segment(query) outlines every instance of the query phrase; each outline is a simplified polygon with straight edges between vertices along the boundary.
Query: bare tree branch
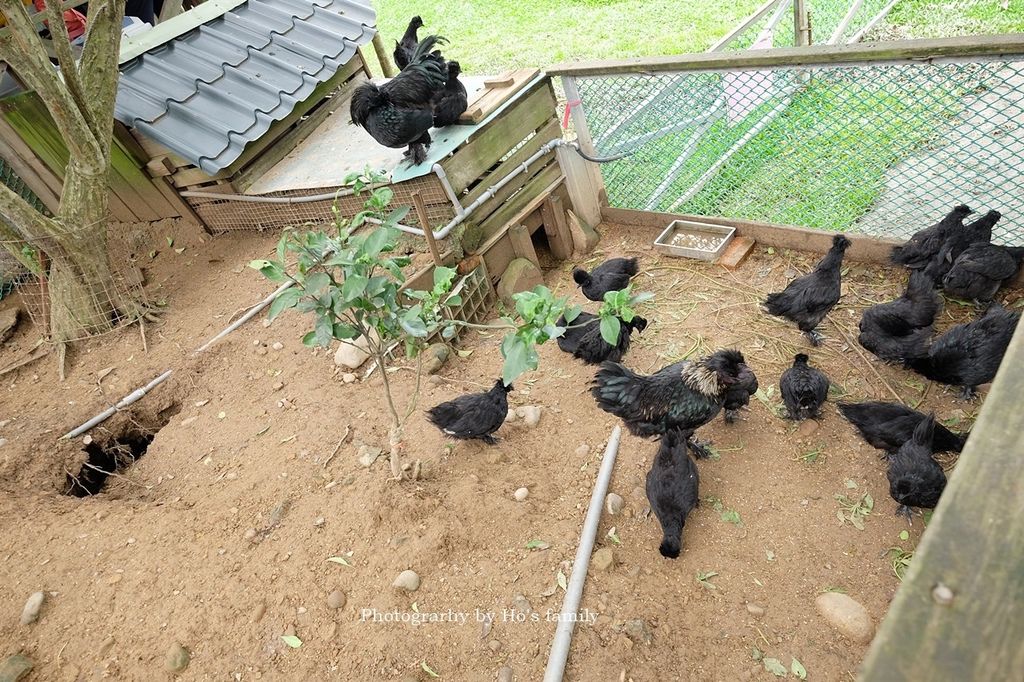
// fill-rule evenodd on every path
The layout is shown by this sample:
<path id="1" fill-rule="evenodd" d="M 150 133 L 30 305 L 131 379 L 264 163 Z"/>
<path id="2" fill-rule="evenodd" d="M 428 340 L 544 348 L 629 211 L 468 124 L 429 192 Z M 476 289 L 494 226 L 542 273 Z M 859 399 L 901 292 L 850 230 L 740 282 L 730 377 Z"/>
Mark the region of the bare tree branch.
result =
<path id="1" fill-rule="evenodd" d="M 118 70 L 125 2 L 121 0 L 94 0 L 89 6 L 87 37 L 80 64 L 82 86 L 85 92 L 89 93 L 87 114 L 94 123 L 93 127 L 97 132 L 97 139 L 102 149 L 109 151 L 113 130 L 111 123 L 114 113 L 119 75 Z"/>
<path id="2" fill-rule="evenodd" d="M 4 221 L 0 221 L 0 245 L 5 249 L 18 261 L 31 272 L 36 275 L 41 274 L 41 268 L 40 263 L 32 258 L 23 251 L 24 247 L 33 248 L 29 243 L 25 241 Z"/>
<path id="3" fill-rule="evenodd" d="M 39 242 L 47 235 L 53 233 L 57 227 L 55 222 L 47 218 L 4 183 L 0 183 L 0 214 L 8 219 L 10 227 L 0 221 L 0 226 L 4 227 L 6 233 L 13 234 L 13 238 L 31 242 Z"/>
<path id="4" fill-rule="evenodd" d="M 87 111 L 87 99 L 84 95 L 80 81 L 78 67 L 71 49 L 70 39 L 61 8 L 62 3 L 57 0 L 52 0 L 45 5 L 47 14 L 49 18 L 48 25 L 64 82 L 80 110 Z M 98 132 L 93 128 L 94 135 Z"/>

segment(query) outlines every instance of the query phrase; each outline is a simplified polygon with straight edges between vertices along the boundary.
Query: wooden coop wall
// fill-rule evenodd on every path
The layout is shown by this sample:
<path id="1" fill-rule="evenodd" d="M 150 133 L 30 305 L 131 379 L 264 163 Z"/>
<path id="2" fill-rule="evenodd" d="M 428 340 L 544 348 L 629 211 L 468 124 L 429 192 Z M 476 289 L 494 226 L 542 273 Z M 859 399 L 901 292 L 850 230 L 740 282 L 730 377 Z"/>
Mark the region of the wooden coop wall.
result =
<path id="1" fill-rule="evenodd" d="M 0 100 L 0 148 L 9 164 L 50 211 L 57 212 L 69 152 L 54 122 L 44 104 L 34 91 L 20 93 Z M 113 220 L 124 222 L 148 222 L 190 214 L 190 209 L 167 183 L 159 179 L 152 179 L 143 169 L 144 155 L 124 128 L 117 123 L 111 150 L 109 213 Z"/>

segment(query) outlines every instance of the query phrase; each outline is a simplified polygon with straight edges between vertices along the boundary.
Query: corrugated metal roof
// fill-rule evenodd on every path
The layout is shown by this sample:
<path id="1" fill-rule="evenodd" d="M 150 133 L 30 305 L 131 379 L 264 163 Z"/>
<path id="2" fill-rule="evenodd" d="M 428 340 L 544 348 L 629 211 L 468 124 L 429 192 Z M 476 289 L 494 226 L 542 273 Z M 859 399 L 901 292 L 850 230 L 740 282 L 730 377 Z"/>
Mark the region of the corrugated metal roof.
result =
<path id="1" fill-rule="evenodd" d="M 115 117 L 213 175 L 239 158 L 246 145 L 264 134 L 273 122 L 287 116 L 297 105 L 354 57 L 357 47 L 370 41 L 375 33 L 376 14 L 368 0 L 248 0 L 244 4 L 122 65 Z"/>

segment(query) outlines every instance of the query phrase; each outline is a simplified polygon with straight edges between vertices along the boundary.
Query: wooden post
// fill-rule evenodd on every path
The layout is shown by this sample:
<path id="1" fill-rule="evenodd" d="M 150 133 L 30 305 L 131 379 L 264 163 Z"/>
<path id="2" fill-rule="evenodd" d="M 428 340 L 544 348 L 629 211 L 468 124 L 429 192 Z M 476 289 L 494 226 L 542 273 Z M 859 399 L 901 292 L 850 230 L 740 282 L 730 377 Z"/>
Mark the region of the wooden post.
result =
<path id="1" fill-rule="evenodd" d="M 553 256 L 561 261 L 569 258 L 572 252 L 572 239 L 568 229 L 561 197 L 552 195 L 547 198 L 542 206 L 542 214 L 543 226 Z"/>
<path id="2" fill-rule="evenodd" d="M 794 30 L 795 46 L 809 46 L 811 42 L 810 19 L 808 9 L 806 4 L 806 0 L 793 0 L 794 18 Z"/>
<path id="3" fill-rule="evenodd" d="M 567 75 L 562 77 L 562 81 L 567 100 L 566 105 L 569 109 L 581 149 L 590 156 L 596 156 L 597 152 L 583 112 L 582 103 L 575 77 Z"/>
<path id="4" fill-rule="evenodd" d="M 515 224 L 508 227 L 508 235 L 512 245 L 513 252 L 516 258 L 524 258 L 530 261 L 539 268 L 539 259 L 534 248 L 529 230 L 523 224 Z"/>
<path id="5" fill-rule="evenodd" d="M 373 37 L 372 42 L 377 59 L 380 64 L 384 77 L 391 78 L 397 75 L 397 70 L 391 62 L 387 53 L 387 49 L 378 31 Z"/>
<path id="6" fill-rule="evenodd" d="M 416 191 L 411 194 L 418 218 L 433 259 L 436 266 L 443 266 L 443 264 L 437 244 L 433 234 L 433 230 L 429 220 L 429 216 L 423 199 L 420 192 Z"/>

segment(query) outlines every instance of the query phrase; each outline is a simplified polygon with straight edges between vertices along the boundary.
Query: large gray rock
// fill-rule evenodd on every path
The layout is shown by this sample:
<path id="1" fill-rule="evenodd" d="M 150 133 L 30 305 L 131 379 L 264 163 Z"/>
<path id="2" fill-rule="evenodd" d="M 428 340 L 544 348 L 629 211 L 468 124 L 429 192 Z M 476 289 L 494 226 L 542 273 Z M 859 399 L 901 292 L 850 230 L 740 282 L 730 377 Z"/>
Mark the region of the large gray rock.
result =
<path id="1" fill-rule="evenodd" d="M 423 364 L 423 371 L 429 375 L 433 375 L 440 371 L 450 356 L 450 349 L 445 343 L 436 343 L 429 346 L 423 351 L 424 355 L 422 360 Z"/>
<path id="2" fill-rule="evenodd" d="M 30 672 L 33 667 L 32 661 L 23 655 L 18 654 L 11 656 L 0 662 L 0 682 L 17 682 Z"/>
<path id="3" fill-rule="evenodd" d="M 600 240 L 600 236 L 592 226 L 574 214 L 572 210 L 567 210 L 568 224 L 570 233 L 572 237 L 574 254 L 579 255 L 590 253 L 596 246 Z"/>
<path id="4" fill-rule="evenodd" d="M 510 263 L 498 284 L 496 290 L 499 297 L 507 303 L 511 303 L 513 294 L 530 290 L 539 285 L 543 284 L 543 277 L 539 268 L 529 259 L 517 258 Z"/>

